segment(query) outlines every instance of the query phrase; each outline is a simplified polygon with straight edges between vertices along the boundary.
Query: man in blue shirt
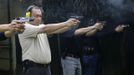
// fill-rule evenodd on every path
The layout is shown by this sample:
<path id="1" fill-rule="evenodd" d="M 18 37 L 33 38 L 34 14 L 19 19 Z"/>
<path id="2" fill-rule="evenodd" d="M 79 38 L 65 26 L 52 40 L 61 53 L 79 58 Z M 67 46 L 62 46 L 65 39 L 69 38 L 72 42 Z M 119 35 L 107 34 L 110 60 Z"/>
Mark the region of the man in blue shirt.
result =
<path id="1" fill-rule="evenodd" d="M 62 52 L 62 56 L 61 60 L 63 71 L 63 75 L 82 75 L 81 66 L 80 57 L 81 59 L 81 51 L 82 53 L 80 38 L 79 36 L 82 35 L 86 34 L 91 35 L 95 33 L 91 31 L 98 31 L 102 29 L 103 27 L 102 23 L 97 23 L 92 26 L 85 27 L 77 29 L 74 28 L 69 30 L 70 31 L 64 32 L 66 33 L 61 34 L 61 39 L 62 41 L 60 43 Z M 90 32 L 92 33 L 89 34 L 89 32 Z"/>

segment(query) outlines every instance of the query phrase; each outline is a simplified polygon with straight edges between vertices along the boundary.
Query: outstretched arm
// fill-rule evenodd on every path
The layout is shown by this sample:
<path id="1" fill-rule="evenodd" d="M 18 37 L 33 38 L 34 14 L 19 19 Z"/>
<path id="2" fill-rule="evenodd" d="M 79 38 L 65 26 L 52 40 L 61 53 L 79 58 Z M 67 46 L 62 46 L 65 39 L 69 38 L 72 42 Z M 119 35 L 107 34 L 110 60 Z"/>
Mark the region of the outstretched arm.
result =
<path id="1" fill-rule="evenodd" d="M 1 24 L 0 27 L 0 32 L 2 32 L 10 30 L 10 25 L 12 24 Z"/>
<path id="2" fill-rule="evenodd" d="M 64 28 L 57 29 L 57 30 L 50 33 L 48 33 L 48 35 L 57 34 L 63 33 L 64 32 L 70 29 L 72 27 L 62 27 Z"/>
<path id="3" fill-rule="evenodd" d="M 92 26 L 90 26 L 83 28 L 78 29 L 75 31 L 75 35 L 80 35 L 78 36 L 85 34 L 85 36 L 90 36 L 94 34 L 99 30 L 102 30 L 103 26 L 102 23 L 97 23 Z"/>
<path id="4" fill-rule="evenodd" d="M 72 27 L 78 24 L 79 22 L 79 20 L 73 19 L 72 18 L 70 19 L 65 22 L 58 23 L 52 24 L 46 24 L 40 31 L 40 33 L 43 33 L 44 32 L 48 34 L 55 34 L 62 33 L 66 31 Z"/>
<path id="5" fill-rule="evenodd" d="M 95 26 L 88 26 L 90 27 L 81 28 L 77 29 L 74 34 L 77 36 L 79 36 L 87 33 L 95 29 Z"/>
<path id="6" fill-rule="evenodd" d="M 14 33 L 12 32 L 23 32 L 24 30 L 24 25 L 21 23 L 17 23 L 17 22 L 13 20 L 10 24 L 1 24 L 0 27 L 0 32 L 3 32 L 5 37 L 7 38 L 12 37 L 10 36 Z"/>

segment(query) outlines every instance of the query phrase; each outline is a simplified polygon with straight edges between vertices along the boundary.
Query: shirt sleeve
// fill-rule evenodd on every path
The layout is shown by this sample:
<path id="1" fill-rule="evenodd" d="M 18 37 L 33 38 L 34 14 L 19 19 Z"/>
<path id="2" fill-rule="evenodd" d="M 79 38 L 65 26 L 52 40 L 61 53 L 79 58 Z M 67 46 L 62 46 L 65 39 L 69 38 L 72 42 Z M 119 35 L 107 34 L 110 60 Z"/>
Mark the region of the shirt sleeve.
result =
<path id="1" fill-rule="evenodd" d="M 34 26 L 30 24 L 25 24 L 25 29 L 23 33 L 19 35 L 21 36 L 21 35 L 25 37 L 36 37 L 39 32 L 41 29 L 42 28 L 46 26 L 44 25 L 43 24 L 38 26 Z"/>
<path id="2" fill-rule="evenodd" d="M 5 40 L 7 39 L 4 33 L 5 32 L 0 32 L 0 41 Z"/>

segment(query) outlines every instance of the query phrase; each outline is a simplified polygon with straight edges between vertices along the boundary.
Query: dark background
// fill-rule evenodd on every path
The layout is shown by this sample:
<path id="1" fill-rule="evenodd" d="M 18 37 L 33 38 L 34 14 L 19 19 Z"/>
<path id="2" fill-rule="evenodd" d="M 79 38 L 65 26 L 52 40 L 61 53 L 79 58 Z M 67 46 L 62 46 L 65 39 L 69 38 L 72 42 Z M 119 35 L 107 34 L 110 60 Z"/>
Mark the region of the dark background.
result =
<path id="1" fill-rule="evenodd" d="M 110 20 L 111 25 L 106 25 L 106 30 L 111 30 L 111 29 L 119 24 L 128 24 L 131 26 L 124 30 L 124 32 L 117 34 L 110 34 L 100 38 L 100 43 L 102 51 L 102 67 L 103 75 L 134 75 L 134 50 L 134 22 L 134 0 L 1 0 L 0 3 L 0 10 L 1 8 L 0 15 L 0 19 L 1 17 L 0 23 L 8 23 L 13 19 L 16 17 L 20 16 L 24 16 L 26 8 L 30 5 L 34 3 L 38 4 L 43 7 L 44 11 L 43 19 L 44 23 L 49 23 L 65 21 L 72 15 L 80 15 L 84 16 L 84 18 L 80 20 L 82 21 L 79 26 L 80 27 L 85 27 L 90 24 L 91 20 L 93 19 L 93 22 L 96 22 L 96 20 Z M 51 45 L 52 59 L 51 67 L 52 69 L 52 75 L 62 75 L 62 70 L 60 62 L 60 54 L 61 56 L 60 43 L 60 34 L 57 35 L 49 37 L 50 47 Z M 12 75 L 12 58 L 9 57 L 11 54 L 11 50 L 9 47 L 11 44 L 9 40 L 8 41 L 0 42 L 1 45 L 0 50 L 2 54 L 4 44 L 4 48 L 6 44 L 6 47 L 4 51 L 6 51 L 7 55 L 1 57 L 8 57 L 6 63 L 9 65 L 5 65 L 5 64 L 1 58 L 2 65 L 2 69 L 0 65 L 0 75 L 4 75 L 6 73 L 5 72 L 11 75 Z M 20 75 L 21 57 L 21 55 L 20 51 L 17 51 L 17 69 L 16 71 L 18 75 Z M 3 69 L 3 65 L 5 66 Z"/>
<path id="2" fill-rule="evenodd" d="M 102 50 L 102 68 L 103 74 L 101 75 L 133 75 L 134 68 L 133 57 L 134 50 L 133 45 L 134 39 L 133 41 L 134 35 L 133 36 L 134 32 L 134 1 L 132 0 L 43 0 L 43 7 L 45 12 L 44 15 L 44 22 L 47 23 L 57 22 L 66 21 L 70 16 L 71 15 L 81 15 L 85 17 L 80 21 L 82 21 L 79 27 L 84 27 L 88 25 L 89 25 L 91 19 L 95 19 L 102 20 L 110 20 L 111 22 L 111 24 L 106 26 L 107 30 L 112 30 L 110 29 L 120 24 L 129 24 L 130 26 L 129 28 L 125 28 L 124 32 L 116 34 L 111 34 L 100 38 L 100 43 Z M 52 74 L 56 74 L 58 75 L 62 73 L 60 62 L 60 45 L 59 41 L 63 41 L 61 40 L 60 39 L 60 34 L 53 37 L 50 37 L 49 39 L 52 52 Z M 59 72 L 56 71 L 59 70 Z"/>

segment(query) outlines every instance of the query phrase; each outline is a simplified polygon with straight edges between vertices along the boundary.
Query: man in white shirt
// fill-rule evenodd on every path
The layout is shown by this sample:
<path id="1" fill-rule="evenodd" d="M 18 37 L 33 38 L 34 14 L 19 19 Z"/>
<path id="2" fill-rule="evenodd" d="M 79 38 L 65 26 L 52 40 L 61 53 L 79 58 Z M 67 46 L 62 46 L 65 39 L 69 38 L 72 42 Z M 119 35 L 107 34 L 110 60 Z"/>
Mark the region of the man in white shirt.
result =
<path id="1" fill-rule="evenodd" d="M 50 48 L 48 40 L 47 35 L 57 34 L 58 33 L 62 33 L 66 31 L 72 27 L 78 24 L 79 22 L 79 20 L 73 19 L 72 18 L 64 22 L 59 23 L 49 24 L 43 25 L 45 24 L 40 24 L 42 19 L 42 13 L 41 9 L 37 6 L 33 6 L 35 5 L 31 6 L 30 6 L 27 11 L 30 12 L 30 16 L 33 17 L 34 17 L 34 21 L 30 22 L 25 24 L 25 29 L 23 33 L 21 34 L 19 34 L 19 38 L 20 44 L 22 48 L 22 53 L 23 69 L 23 74 L 26 75 L 51 75 L 50 69 L 48 65 L 49 63 L 50 65 L 51 59 L 51 55 Z"/>

